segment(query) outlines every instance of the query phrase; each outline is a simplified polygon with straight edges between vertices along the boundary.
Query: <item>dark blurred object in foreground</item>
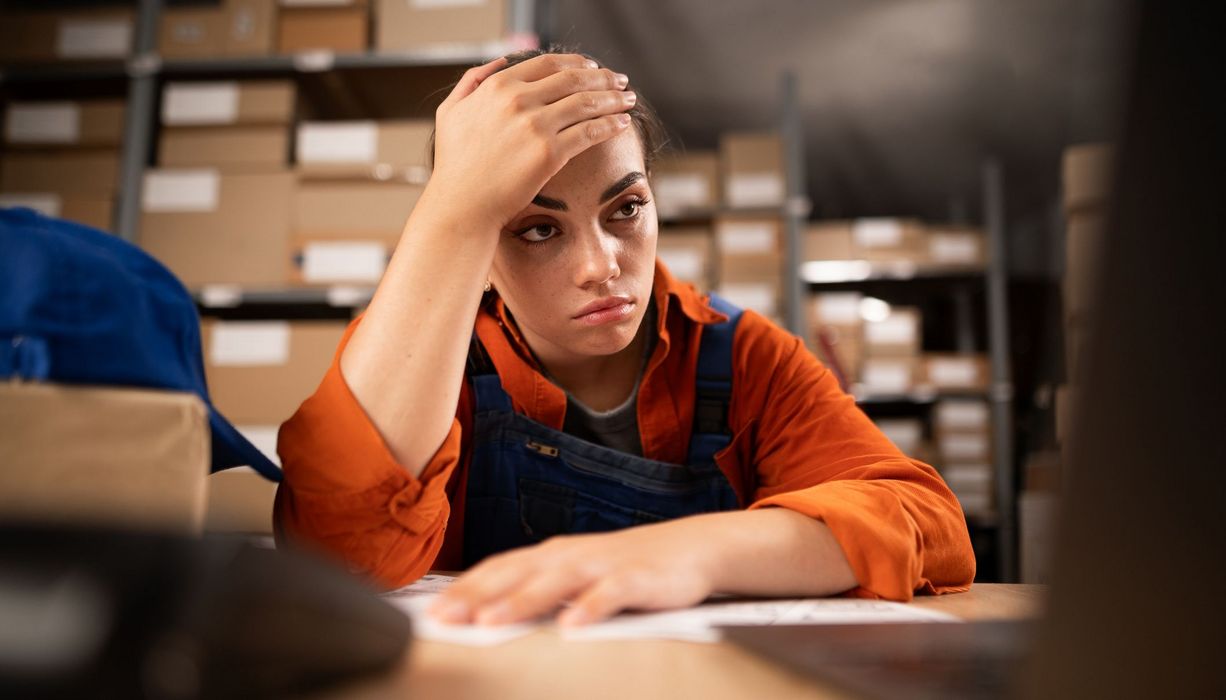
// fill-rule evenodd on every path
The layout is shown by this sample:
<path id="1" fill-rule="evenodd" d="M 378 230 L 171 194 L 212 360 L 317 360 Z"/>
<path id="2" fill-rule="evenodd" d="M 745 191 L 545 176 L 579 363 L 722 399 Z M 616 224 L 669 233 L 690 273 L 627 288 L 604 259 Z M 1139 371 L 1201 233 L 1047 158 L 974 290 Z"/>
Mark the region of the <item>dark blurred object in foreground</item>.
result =
<path id="1" fill-rule="evenodd" d="M 393 667 L 403 661 L 411 630 L 408 619 L 350 576 L 299 554 L 260 548 L 236 539 L 193 539 L 158 535 L 0 525 L 0 658 L 0 697 L 249 698 L 297 694 Z"/>

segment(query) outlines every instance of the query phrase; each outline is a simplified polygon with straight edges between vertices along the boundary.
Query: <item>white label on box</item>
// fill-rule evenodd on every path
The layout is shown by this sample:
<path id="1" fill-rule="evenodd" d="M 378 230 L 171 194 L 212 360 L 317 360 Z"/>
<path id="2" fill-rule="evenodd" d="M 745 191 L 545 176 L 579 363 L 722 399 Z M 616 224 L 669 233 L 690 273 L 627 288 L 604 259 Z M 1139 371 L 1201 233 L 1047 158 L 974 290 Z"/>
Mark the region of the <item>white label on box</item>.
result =
<path id="1" fill-rule="evenodd" d="M 61 217 L 62 200 L 58 195 L 51 193 L 22 193 L 20 194 L 0 194 L 0 208 L 11 207 L 26 207 L 49 217 Z"/>
<path id="2" fill-rule="evenodd" d="M 911 345 L 917 342 L 917 330 L 914 317 L 907 314 L 893 314 L 883 320 L 868 322 L 865 326 L 865 339 L 869 344 L 878 345 Z"/>
<path id="3" fill-rule="evenodd" d="M 945 429 L 985 429 L 989 422 L 990 412 L 986 402 L 974 400 L 963 401 L 951 400 L 943 400 L 936 405 L 936 419 L 939 426 Z"/>
<path id="4" fill-rule="evenodd" d="M 409 0 L 410 6 L 419 10 L 463 8 L 469 8 L 480 7 L 488 4 L 489 0 Z"/>
<path id="5" fill-rule="evenodd" d="M 219 206 L 220 186 L 220 174 L 215 170 L 176 170 L 172 171 L 154 171 L 145 173 L 142 197 L 142 210 L 146 212 L 208 212 L 216 210 Z"/>
<path id="6" fill-rule="evenodd" d="M 902 226 L 898 220 L 886 218 L 866 218 L 853 221 L 853 238 L 856 245 L 862 248 L 887 248 L 900 246 L 902 242 Z"/>
<path id="7" fill-rule="evenodd" d="M 853 292 L 839 293 L 825 293 L 814 296 L 814 303 L 818 320 L 823 323 L 834 324 L 857 324 L 861 321 L 860 306 L 863 295 Z"/>
<path id="8" fill-rule="evenodd" d="M 59 22 L 57 37 L 57 55 L 63 58 L 121 58 L 127 56 L 131 48 L 132 24 L 128 19 L 89 19 L 67 20 Z"/>
<path id="9" fill-rule="evenodd" d="M 299 163 L 373 163 L 377 160 L 378 128 L 374 121 L 349 121 L 331 123 L 319 122 L 304 123 L 298 128 L 297 149 L 297 158 Z"/>
<path id="10" fill-rule="evenodd" d="M 945 481 L 952 488 L 959 487 L 969 492 L 978 491 L 989 491 L 993 480 L 992 467 L 988 464 L 977 463 L 973 464 L 945 465 L 940 471 Z"/>
<path id="11" fill-rule="evenodd" d="M 235 427 L 241 435 L 249 441 L 263 454 L 276 465 L 281 466 L 276 449 L 279 426 L 273 425 L 239 425 Z"/>
<path id="12" fill-rule="evenodd" d="M 768 283 L 738 283 L 736 284 L 725 284 L 720 287 L 719 294 L 734 305 L 746 309 L 755 311 L 765 316 L 774 316 L 777 309 L 776 290 L 775 285 Z"/>
<path id="13" fill-rule="evenodd" d="M 952 387 L 973 386 L 979 382 L 979 365 L 973 358 L 929 358 L 927 369 L 929 382 L 939 387 Z"/>
<path id="14" fill-rule="evenodd" d="M 166 86 L 162 101 L 162 121 L 164 125 L 221 125 L 234 123 L 238 120 L 239 104 L 239 85 L 234 82 L 211 82 L 207 83 L 171 83 Z"/>
<path id="15" fill-rule="evenodd" d="M 779 173 L 767 172 L 765 173 L 748 173 L 729 175 L 726 181 L 728 201 L 729 206 L 736 208 L 766 207 L 781 206 L 784 200 L 785 191 L 783 177 Z"/>
<path id="16" fill-rule="evenodd" d="M 979 261 L 980 240 L 978 234 L 942 234 L 938 233 L 930 235 L 929 242 L 929 256 L 933 262 L 958 264 L 975 263 Z"/>
<path id="17" fill-rule="evenodd" d="M 662 215 L 670 216 L 683 212 L 688 209 L 698 209 L 711 208 L 713 199 L 708 178 L 700 174 L 684 173 L 669 173 L 659 175 L 653 180 L 651 189 L 656 199 L 657 209 Z"/>
<path id="18" fill-rule="evenodd" d="M 884 419 L 875 421 L 877 426 L 895 446 L 905 453 L 914 452 L 922 440 L 922 423 L 917 419 Z"/>
<path id="19" fill-rule="evenodd" d="M 657 247 L 657 255 L 663 263 L 675 277 L 681 280 L 690 282 L 703 281 L 705 277 L 704 262 L 705 257 L 701 249 L 679 247 L 661 248 Z"/>
<path id="20" fill-rule="evenodd" d="M 861 369 L 861 381 L 871 392 L 880 393 L 904 393 L 911 391 L 913 380 L 913 368 L 910 361 L 881 359 L 870 359 L 865 361 Z"/>
<path id="21" fill-rule="evenodd" d="M 776 229 L 772 224 L 764 222 L 722 222 L 718 229 L 718 236 L 721 252 L 734 254 L 741 253 L 772 253 L 778 251 L 778 245 Z"/>
<path id="22" fill-rule="evenodd" d="M 303 250 L 302 275 L 304 280 L 310 282 L 378 282 L 386 267 L 388 252 L 384 244 L 376 242 L 321 242 L 307 244 Z"/>
<path id="23" fill-rule="evenodd" d="M 290 354 L 290 324 L 284 321 L 260 321 L 256 322 L 238 321 L 234 322 L 217 322 L 212 326 L 210 360 L 212 366 L 227 367 L 275 366 L 287 364 Z"/>
<path id="24" fill-rule="evenodd" d="M 943 457 L 949 460 L 972 459 L 980 459 L 989 452 L 988 437 L 982 434 L 949 434 L 941 437 L 939 446 Z"/>
<path id="25" fill-rule="evenodd" d="M 46 102 L 41 103 L 14 104 L 9 107 L 6 128 L 6 140 L 11 143 L 40 143 L 71 144 L 77 142 L 80 136 L 80 107 L 72 102 Z"/>
<path id="26" fill-rule="evenodd" d="M 340 7 L 352 5 L 355 0 L 279 0 L 280 5 L 286 7 Z"/>

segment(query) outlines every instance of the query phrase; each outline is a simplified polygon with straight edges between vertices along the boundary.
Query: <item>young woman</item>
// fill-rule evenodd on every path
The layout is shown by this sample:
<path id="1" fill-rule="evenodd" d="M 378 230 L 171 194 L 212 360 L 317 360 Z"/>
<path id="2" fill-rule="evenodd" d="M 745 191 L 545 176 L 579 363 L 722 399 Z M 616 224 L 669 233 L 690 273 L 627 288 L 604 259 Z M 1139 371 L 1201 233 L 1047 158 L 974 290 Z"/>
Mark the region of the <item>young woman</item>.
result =
<path id="1" fill-rule="evenodd" d="M 974 576 L 974 559 L 958 502 L 931 467 L 900 454 L 798 339 L 764 319 L 676 282 L 656 259 L 657 223 L 648 176 L 662 137 L 657 120 L 619 75 L 580 55 L 529 51 L 468 70 L 437 111 L 434 170 L 366 313 L 351 325 L 322 384 L 281 430 L 279 444 L 285 477 L 278 492 L 275 517 L 282 539 L 318 544 L 387 587 L 406 585 L 431 569 L 467 570 L 432 610 L 441 620 L 495 624 L 559 611 L 562 624 L 583 624 L 625 610 L 691 606 L 714 592 L 756 595 L 818 596 L 842 593 L 906 600 L 914 594 L 966 590 Z"/>

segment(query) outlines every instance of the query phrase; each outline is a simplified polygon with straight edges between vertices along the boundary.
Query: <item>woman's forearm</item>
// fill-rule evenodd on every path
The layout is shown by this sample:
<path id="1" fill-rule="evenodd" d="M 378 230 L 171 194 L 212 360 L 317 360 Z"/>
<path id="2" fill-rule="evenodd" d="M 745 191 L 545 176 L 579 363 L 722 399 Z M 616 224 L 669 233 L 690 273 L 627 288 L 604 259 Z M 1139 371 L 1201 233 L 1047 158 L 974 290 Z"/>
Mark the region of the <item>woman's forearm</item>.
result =
<path id="1" fill-rule="evenodd" d="M 674 522 L 694 528 L 695 542 L 703 542 L 708 550 L 705 560 L 714 591 L 744 595 L 779 596 L 826 596 L 846 591 L 857 586 L 856 578 L 838 542 L 828 527 L 822 522 L 783 508 L 764 509 L 702 515 Z"/>
<path id="2" fill-rule="evenodd" d="M 399 463 L 417 477 L 447 436 L 455 414 L 469 339 L 499 234 L 498 224 L 466 219 L 447 209 L 449 204 L 428 186 L 407 224 L 400 241 L 362 321 L 341 355 L 341 370 L 349 387 Z"/>

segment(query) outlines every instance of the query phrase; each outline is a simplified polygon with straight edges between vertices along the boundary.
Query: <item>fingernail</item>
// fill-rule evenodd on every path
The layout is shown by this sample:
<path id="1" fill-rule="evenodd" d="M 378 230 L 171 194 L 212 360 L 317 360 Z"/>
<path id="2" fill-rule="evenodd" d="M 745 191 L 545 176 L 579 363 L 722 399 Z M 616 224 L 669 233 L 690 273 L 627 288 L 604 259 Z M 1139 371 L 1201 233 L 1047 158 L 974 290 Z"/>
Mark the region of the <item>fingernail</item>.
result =
<path id="1" fill-rule="evenodd" d="M 630 114 L 622 113 L 617 115 L 616 119 L 619 126 L 626 126 L 630 124 L 631 120 Z"/>
<path id="2" fill-rule="evenodd" d="M 509 603 L 504 602 L 483 608 L 477 612 L 476 619 L 477 624 L 484 625 L 500 624 L 510 618 L 511 610 Z"/>
<path id="3" fill-rule="evenodd" d="M 595 61 L 591 60 L 585 60 L 585 67 L 589 69 L 597 69 L 599 66 Z"/>
<path id="4" fill-rule="evenodd" d="M 623 93 L 623 100 L 625 104 L 629 105 L 633 105 L 637 102 L 637 97 L 636 93 L 632 91 L 628 91 Z"/>
<path id="5" fill-rule="evenodd" d="M 616 85 L 620 88 L 624 88 L 628 83 L 629 79 L 627 75 L 618 73 L 619 74 L 615 74 L 615 81 Z"/>
<path id="6" fill-rule="evenodd" d="M 467 616 L 468 612 L 467 605 L 461 601 L 449 601 L 439 600 L 430 606 L 429 611 L 434 617 L 440 620 L 453 622 L 462 620 Z"/>

